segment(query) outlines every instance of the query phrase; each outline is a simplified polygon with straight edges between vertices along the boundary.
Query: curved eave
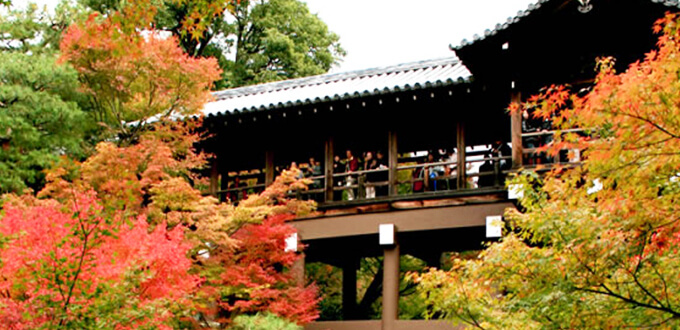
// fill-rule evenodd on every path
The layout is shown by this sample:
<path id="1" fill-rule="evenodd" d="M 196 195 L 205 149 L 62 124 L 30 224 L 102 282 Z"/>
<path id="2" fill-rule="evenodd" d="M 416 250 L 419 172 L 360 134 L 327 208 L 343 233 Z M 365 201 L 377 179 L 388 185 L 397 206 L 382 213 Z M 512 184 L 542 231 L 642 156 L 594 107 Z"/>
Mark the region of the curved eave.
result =
<path id="1" fill-rule="evenodd" d="M 464 39 L 457 45 L 450 44 L 449 47 L 452 51 L 458 51 L 469 46 L 486 39 L 508 29 L 515 24 L 519 23 L 522 19 L 535 13 L 539 9 L 549 2 L 557 1 L 555 0 L 538 0 L 537 2 L 529 4 L 528 8 L 524 10 L 520 10 L 515 16 L 508 17 L 506 22 L 497 24 L 493 29 L 488 29 L 484 31 L 483 35 L 475 34 L 471 41 Z M 670 8 L 680 8 L 680 0 L 647 0 L 656 3 L 662 4 Z M 570 0 L 575 1 L 577 0 Z"/>

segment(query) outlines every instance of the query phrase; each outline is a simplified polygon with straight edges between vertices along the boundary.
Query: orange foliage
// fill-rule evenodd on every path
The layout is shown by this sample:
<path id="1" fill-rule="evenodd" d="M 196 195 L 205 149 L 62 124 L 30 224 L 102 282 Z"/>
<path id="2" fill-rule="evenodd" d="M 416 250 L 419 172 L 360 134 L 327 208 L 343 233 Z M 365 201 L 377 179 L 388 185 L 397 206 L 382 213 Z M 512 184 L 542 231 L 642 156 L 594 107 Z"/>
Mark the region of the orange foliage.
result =
<path id="1" fill-rule="evenodd" d="M 162 37 L 158 32 L 149 29 L 147 12 L 153 11 L 145 6 L 130 6 L 125 7 L 126 11 L 104 18 L 93 14 L 84 22 L 70 26 L 64 34 L 61 43 L 61 60 L 69 62 L 78 72 L 82 83 L 82 88 L 90 97 L 100 121 L 112 126 L 122 134 L 135 135 L 135 130 L 144 125 L 147 121 L 168 118 L 178 115 L 193 115 L 198 113 L 204 104 L 211 97 L 209 92 L 212 82 L 220 78 L 220 70 L 215 58 L 193 58 L 184 53 L 174 37 Z M 125 124 L 135 121 L 137 125 Z"/>
<path id="2" fill-rule="evenodd" d="M 517 111 L 522 106 L 532 109 L 539 116 L 551 119 L 556 130 L 555 143 L 545 148 L 553 154 L 566 147 L 583 149 L 581 166 L 561 169 L 540 176 L 532 172 L 520 173 L 511 183 L 521 188 L 520 209 L 508 209 L 506 215 L 510 229 L 499 242 L 491 244 L 476 260 L 457 260 L 451 272 L 433 271 L 422 279 L 432 311 L 479 328 L 493 329 L 600 328 L 612 329 L 637 328 L 674 329 L 680 327 L 680 254 L 680 151 L 680 15 L 668 15 L 656 23 L 654 30 L 664 34 L 659 37 L 658 50 L 649 52 L 643 61 L 634 63 L 623 73 L 614 72 L 612 58 L 601 59 L 595 86 L 584 96 L 567 93 L 564 87 L 551 86 L 523 105 L 513 105 L 512 110 Z M 559 134 L 565 129 L 583 129 L 585 134 Z"/>

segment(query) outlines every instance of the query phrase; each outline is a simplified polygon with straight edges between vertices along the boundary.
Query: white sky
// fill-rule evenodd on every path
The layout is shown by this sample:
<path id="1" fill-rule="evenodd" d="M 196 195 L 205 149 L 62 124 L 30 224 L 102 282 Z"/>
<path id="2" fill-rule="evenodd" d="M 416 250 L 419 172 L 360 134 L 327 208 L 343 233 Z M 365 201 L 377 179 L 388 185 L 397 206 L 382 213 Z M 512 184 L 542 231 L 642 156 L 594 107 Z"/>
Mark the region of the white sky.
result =
<path id="1" fill-rule="evenodd" d="M 331 71 L 336 72 L 356 70 L 422 60 L 453 56 L 453 52 L 449 50 L 449 44 L 458 45 L 462 39 L 472 40 L 474 34 L 483 35 L 485 29 L 493 29 L 496 24 L 505 22 L 508 17 L 515 16 L 519 10 L 525 10 L 534 0 L 301 0 L 306 2 L 312 13 L 316 13 L 329 27 L 334 32 L 340 36 L 340 42 L 348 54 L 340 65 Z M 59 0 L 31 0 L 34 2 L 54 6 Z M 29 0 L 13 0 L 18 5 Z"/>
<path id="2" fill-rule="evenodd" d="M 453 56 L 453 52 L 449 50 L 449 44 L 458 45 L 462 39 L 472 40 L 474 34 L 483 35 L 485 29 L 493 29 L 497 23 L 504 23 L 508 17 L 515 16 L 519 10 L 525 10 L 534 0 L 343 0 L 306 0 L 311 12 L 316 13 L 328 25 L 331 30 L 340 36 L 340 42 L 348 53 L 340 67 L 332 70 L 336 72 L 370 68 L 407 62 Z"/>

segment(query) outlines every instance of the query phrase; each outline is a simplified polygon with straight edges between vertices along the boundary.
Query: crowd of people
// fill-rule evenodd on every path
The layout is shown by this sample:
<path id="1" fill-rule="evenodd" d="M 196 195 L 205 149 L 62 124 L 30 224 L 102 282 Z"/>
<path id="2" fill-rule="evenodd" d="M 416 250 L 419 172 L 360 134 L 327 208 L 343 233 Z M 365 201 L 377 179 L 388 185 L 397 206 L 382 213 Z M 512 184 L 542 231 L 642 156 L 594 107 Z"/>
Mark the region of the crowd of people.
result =
<path id="1" fill-rule="evenodd" d="M 350 200 L 357 199 L 357 193 L 368 199 L 378 196 L 386 196 L 388 191 L 387 185 L 385 183 L 388 179 L 388 164 L 384 152 L 379 150 L 374 153 L 373 151 L 366 151 L 359 157 L 354 156 L 353 150 L 346 150 L 344 159 L 336 155 L 333 162 L 333 173 L 335 178 L 336 185 L 340 186 L 344 185 L 348 187 L 345 191 L 345 199 Z M 360 191 L 354 188 L 355 184 L 359 186 Z M 341 176 L 337 175 L 344 173 L 347 175 Z"/>
<path id="2" fill-rule="evenodd" d="M 332 166 L 333 180 L 335 188 L 334 200 L 370 199 L 388 195 L 389 165 L 386 155 L 382 150 L 366 151 L 356 156 L 353 150 L 346 150 L 343 156 L 335 155 Z M 455 148 L 429 151 L 426 156 L 419 159 L 410 158 L 416 163 L 423 166 L 410 167 L 411 179 L 405 182 L 399 182 L 400 185 L 411 185 L 406 190 L 414 193 L 432 191 L 456 190 L 457 186 L 458 174 L 458 156 Z M 484 157 L 484 162 L 480 167 L 475 167 L 474 171 L 479 171 L 479 178 L 475 181 L 470 179 L 465 184 L 465 188 L 488 187 L 495 186 L 504 181 L 498 176 L 511 167 L 511 162 L 507 157 L 511 156 L 511 149 L 507 144 L 497 140 L 488 150 Z M 300 177 L 311 178 L 310 190 L 308 198 L 322 200 L 324 195 L 321 189 L 325 187 L 323 165 L 313 157 L 309 157 L 307 162 L 299 164 L 293 160 L 287 168 L 300 168 Z M 241 200 L 247 197 L 246 185 L 236 177 L 229 185 L 228 198 L 232 200 Z M 470 172 L 473 164 L 468 161 L 465 172 Z M 276 173 L 280 172 L 281 167 L 275 167 Z M 410 163 L 406 158 L 406 164 Z"/>

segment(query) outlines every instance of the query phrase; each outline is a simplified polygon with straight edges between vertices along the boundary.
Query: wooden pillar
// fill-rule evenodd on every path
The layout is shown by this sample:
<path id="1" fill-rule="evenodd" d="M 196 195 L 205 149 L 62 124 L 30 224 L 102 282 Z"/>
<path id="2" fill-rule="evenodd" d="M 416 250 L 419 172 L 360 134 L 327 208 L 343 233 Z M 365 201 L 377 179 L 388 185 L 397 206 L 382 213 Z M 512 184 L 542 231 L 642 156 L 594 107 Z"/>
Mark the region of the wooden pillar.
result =
<path id="1" fill-rule="evenodd" d="M 457 154 L 457 185 L 458 189 L 462 189 L 466 188 L 466 184 L 467 180 L 466 175 L 466 153 L 465 130 L 464 122 L 458 121 L 456 127 Z"/>
<path id="2" fill-rule="evenodd" d="M 397 139 L 397 135 L 396 131 L 389 131 L 388 136 L 388 162 L 389 170 L 388 181 L 389 179 L 388 194 L 390 196 L 396 196 L 398 192 L 397 189 L 398 187 L 397 180 L 398 150 Z"/>
<path id="3" fill-rule="evenodd" d="M 359 259 L 352 256 L 345 261 L 342 266 L 342 311 L 344 320 L 351 320 L 356 319 L 357 299 L 357 273 L 359 266 Z"/>
<path id="4" fill-rule="evenodd" d="M 275 178 L 274 158 L 274 154 L 273 150 L 266 150 L 265 153 L 265 185 L 268 186 L 272 184 L 274 182 Z"/>
<path id="5" fill-rule="evenodd" d="M 211 164 L 210 166 L 211 170 L 210 175 L 209 190 L 209 194 L 215 197 L 217 197 L 217 192 L 219 189 L 219 172 L 217 159 L 216 157 L 211 160 Z"/>
<path id="6" fill-rule="evenodd" d="M 304 287 L 305 283 L 305 254 L 300 252 L 299 251 L 299 256 L 300 258 L 296 260 L 293 264 L 291 268 L 291 271 L 295 280 L 296 284 L 301 287 Z"/>
<path id="7" fill-rule="evenodd" d="M 396 329 L 396 322 L 398 318 L 399 286 L 400 282 L 399 278 L 400 260 L 400 249 L 397 241 L 394 245 L 384 247 L 383 274 L 382 310 L 382 330 L 391 330 Z"/>
<path id="8" fill-rule="evenodd" d="M 523 162 L 522 130 L 521 126 L 522 120 L 522 115 L 521 111 L 517 111 L 511 114 L 511 132 L 512 154 L 512 167 L 517 168 L 521 167 Z M 511 97 L 511 103 L 517 103 L 521 102 L 521 93 L 518 91 L 513 91 Z"/>
<path id="9" fill-rule="evenodd" d="M 325 141 L 324 167 L 325 171 L 325 201 L 329 202 L 333 201 L 333 193 L 334 182 L 333 178 L 334 148 L 334 140 L 332 136 Z"/>

